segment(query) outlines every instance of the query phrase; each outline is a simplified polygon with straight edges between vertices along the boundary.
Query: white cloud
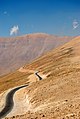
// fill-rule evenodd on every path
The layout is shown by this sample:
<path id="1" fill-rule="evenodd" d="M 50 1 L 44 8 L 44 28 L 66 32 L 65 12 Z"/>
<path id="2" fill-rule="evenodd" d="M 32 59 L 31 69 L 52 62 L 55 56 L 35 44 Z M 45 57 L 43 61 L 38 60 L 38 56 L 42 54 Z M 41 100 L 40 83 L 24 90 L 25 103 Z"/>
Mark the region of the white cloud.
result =
<path id="1" fill-rule="evenodd" d="M 13 26 L 10 31 L 10 35 L 17 35 L 19 31 L 19 29 L 18 24 L 17 26 Z"/>
<path id="2" fill-rule="evenodd" d="M 3 14 L 6 15 L 7 13 L 7 11 L 4 11 Z"/>
<path id="3" fill-rule="evenodd" d="M 79 24 L 77 20 L 74 20 L 72 26 L 73 24 L 73 30 L 77 28 L 78 28 Z"/>

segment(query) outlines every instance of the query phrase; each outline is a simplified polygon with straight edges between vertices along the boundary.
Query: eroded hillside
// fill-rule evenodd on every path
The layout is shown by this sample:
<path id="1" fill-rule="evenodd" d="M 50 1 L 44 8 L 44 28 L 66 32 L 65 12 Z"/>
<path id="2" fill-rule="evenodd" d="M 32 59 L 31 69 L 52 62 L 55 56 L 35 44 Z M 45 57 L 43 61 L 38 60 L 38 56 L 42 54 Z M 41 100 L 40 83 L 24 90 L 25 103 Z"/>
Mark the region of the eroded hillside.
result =
<path id="1" fill-rule="evenodd" d="M 24 95 L 27 97 L 28 103 L 30 105 L 25 105 L 27 106 L 26 113 L 24 114 L 19 113 L 19 110 L 17 115 L 17 113 L 16 113 L 9 118 L 8 119 L 14 118 L 19 119 L 43 119 L 79 119 L 80 117 L 80 51 L 80 37 L 76 37 L 76 38 L 62 46 L 53 50 L 52 51 L 37 59 L 33 62 L 23 67 L 23 72 L 20 71 L 22 70 L 16 70 L 18 71 L 13 74 L 10 74 L 3 77 L 0 80 L 1 85 L 6 82 L 5 89 L 7 90 L 12 85 L 13 86 L 11 81 L 15 79 L 16 83 L 14 85 L 16 86 L 20 84 L 20 85 L 29 82 L 31 83 L 31 85 L 23 90 L 24 93 L 22 93 L 18 92 L 18 98 Z M 30 78 L 30 76 L 34 77 L 34 73 L 33 72 L 37 71 L 41 72 L 43 75 L 47 75 L 47 77 L 40 81 L 36 80 L 37 81 L 32 81 L 36 79 L 34 78 L 33 77 L 31 81 Z M 17 100 L 17 94 L 16 92 L 15 100 Z M 9 87 L 6 87 L 7 84 Z M 11 116 L 10 114 L 7 116 Z M 18 84 L 17 82 L 18 79 Z M 20 75 L 20 79 L 19 77 Z M 0 90 L 1 92 L 1 88 Z"/>
<path id="2" fill-rule="evenodd" d="M 59 46 L 71 40 L 74 37 L 60 37 L 46 34 L 40 33 L 36 33 L 38 34 L 33 34 L 25 35 L 20 37 L 6 38 L 0 38 L 0 75 L 9 73 L 10 72 L 14 71 L 20 67 L 27 63 L 29 63 L 36 58 L 40 56 L 48 51 L 50 51 L 50 50 Z"/>

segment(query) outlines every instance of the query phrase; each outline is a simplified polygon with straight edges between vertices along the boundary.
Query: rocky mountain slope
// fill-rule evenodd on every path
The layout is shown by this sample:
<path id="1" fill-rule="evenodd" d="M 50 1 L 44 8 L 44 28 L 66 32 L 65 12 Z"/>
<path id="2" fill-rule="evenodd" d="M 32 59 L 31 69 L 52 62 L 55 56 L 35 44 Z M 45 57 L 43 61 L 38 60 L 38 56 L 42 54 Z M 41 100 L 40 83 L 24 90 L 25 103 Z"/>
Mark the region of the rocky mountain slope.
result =
<path id="1" fill-rule="evenodd" d="M 21 98 L 22 100 L 20 101 L 25 103 L 23 104 L 27 104 L 25 102 L 26 100 L 28 104 L 25 106 L 27 107 L 25 115 L 23 111 L 21 115 L 21 110 L 19 113 L 19 109 L 15 111 L 16 112 L 11 112 L 11 116 L 10 114 L 5 118 L 8 119 L 13 119 L 11 118 L 20 119 L 65 119 L 79 119 L 80 117 L 80 51 L 80 36 L 78 37 L 77 37 L 71 41 L 56 49 L 49 52 L 41 57 L 37 59 L 33 62 L 21 68 L 13 73 L 11 73 L 5 76 L 0 78 L 0 92 L 2 92 L 12 87 L 28 83 L 29 81 L 30 83 L 29 87 L 26 88 L 22 90 L 17 93 L 16 94 L 14 99 L 16 104 Z M 36 79 L 36 77 L 33 78 L 35 70 L 40 72 L 44 75 L 46 75 L 47 76 L 40 81 Z M 23 98 L 24 96 L 24 100 Z"/>
<path id="2" fill-rule="evenodd" d="M 28 63 L 32 61 L 36 58 L 40 56 L 48 51 L 50 51 L 50 50 L 59 46 L 71 40 L 74 37 L 60 37 L 46 34 L 40 33 L 36 33 L 38 34 L 23 35 L 25 36 L 10 38 L 0 38 L 0 75 L 8 73 L 15 70 L 16 69 L 17 69 L 22 66 L 26 63 Z"/>

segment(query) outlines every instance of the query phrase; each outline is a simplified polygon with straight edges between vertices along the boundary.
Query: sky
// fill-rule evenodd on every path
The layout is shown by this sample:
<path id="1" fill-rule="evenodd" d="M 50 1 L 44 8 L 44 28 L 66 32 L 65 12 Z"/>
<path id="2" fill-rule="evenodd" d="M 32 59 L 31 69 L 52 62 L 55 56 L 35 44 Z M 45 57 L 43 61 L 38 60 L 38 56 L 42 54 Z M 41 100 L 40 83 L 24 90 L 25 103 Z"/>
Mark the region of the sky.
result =
<path id="1" fill-rule="evenodd" d="M 61 36 L 75 36 L 80 35 L 80 0 L 0 0 L 0 37 L 8 37 L 19 36 L 27 34 L 36 33 L 46 33 Z"/>

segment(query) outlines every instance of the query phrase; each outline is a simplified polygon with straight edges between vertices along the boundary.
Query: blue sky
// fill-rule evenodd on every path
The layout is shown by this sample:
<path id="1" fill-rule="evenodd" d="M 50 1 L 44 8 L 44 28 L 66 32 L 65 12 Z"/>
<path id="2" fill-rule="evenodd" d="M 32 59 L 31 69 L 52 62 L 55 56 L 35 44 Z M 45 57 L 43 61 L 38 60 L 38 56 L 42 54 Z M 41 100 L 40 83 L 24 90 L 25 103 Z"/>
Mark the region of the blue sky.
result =
<path id="1" fill-rule="evenodd" d="M 0 0 L 0 37 L 10 37 L 16 34 L 17 35 L 21 35 L 33 33 L 39 32 L 51 34 L 62 36 L 66 35 L 71 36 L 80 35 L 80 0 Z"/>

